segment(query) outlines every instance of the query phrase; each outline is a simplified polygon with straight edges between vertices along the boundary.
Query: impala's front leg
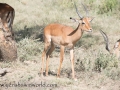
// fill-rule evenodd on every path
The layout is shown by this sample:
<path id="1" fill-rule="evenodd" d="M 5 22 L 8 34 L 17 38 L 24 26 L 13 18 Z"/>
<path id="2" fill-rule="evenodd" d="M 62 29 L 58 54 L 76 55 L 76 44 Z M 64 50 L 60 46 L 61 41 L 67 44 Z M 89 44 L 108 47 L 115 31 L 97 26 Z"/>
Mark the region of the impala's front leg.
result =
<path id="1" fill-rule="evenodd" d="M 71 61 L 72 73 L 72 78 L 75 79 L 74 66 L 74 52 L 73 47 L 70 51 L 70 57 Z"/>
<path id="2" fill-rule="evenodd" d="M 60 73 L 61 67 L 63 61 L 64 53 L 64 46 L 61 46 L 60 49 L 60 64 L 58 70 L 57 77 L 60 77 Z"/>

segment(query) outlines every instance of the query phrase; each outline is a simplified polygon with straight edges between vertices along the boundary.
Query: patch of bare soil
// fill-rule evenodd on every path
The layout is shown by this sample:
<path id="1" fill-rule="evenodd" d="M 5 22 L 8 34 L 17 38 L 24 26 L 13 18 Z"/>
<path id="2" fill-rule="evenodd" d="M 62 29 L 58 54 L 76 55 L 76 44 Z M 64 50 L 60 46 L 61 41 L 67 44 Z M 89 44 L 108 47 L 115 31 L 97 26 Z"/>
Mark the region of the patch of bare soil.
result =
<path id="1" fill-rule="evenodd" d="M 101 74 L 102 73 L 90 72 L 76 71 L 76 73 L 77 81 L 74 81 L 71 77 L 71 66 L 69 58 L 69 56 L 64 56 L 66 57 L 63 62 L 61 74 L 61 77 L 59 78 L 56 77 L 56 75 L 59 63 L 58 57 L 55 57 L 50 59 L 49 72 L 49 76 L 47 76 L 41 77 L 39 73 L 40 69 L 40 62 L 28 61 L 16 63 L 16 65 L 12 67 L 10 67 L 12 70 L 13 71 L 9 73 L 9 72 L 4 75 L 0 77 L 0 90 L 120 90 L 120 81 L 115 80 L 117 81 L 112 80 L 109 78 Z"/>

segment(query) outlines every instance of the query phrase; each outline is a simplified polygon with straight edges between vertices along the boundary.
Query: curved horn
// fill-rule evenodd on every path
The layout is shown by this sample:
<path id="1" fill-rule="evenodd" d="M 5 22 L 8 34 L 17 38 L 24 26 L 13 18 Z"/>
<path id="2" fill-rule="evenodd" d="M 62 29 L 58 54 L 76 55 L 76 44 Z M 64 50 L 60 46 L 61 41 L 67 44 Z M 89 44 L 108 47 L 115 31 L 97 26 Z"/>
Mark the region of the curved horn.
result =
<path id="1" fill-rule="evenodd" d="M 106 47 L 106 50 L 110 53 L 111 53 L 109 48 L 109 44 L 108 35 L 107 37 L 106 33 L 104 33 L 101 29 L 100 32 L 102 35 L 104 39 Z"/>
<path id="2" fill-rule="evenodd" d="M 81 3 L 83 6 L 86 12 L 86 16 L 88 16 L 88 11 L 84 4 L 82 3 Z"/>
<path id="3" fill-rule="evenodd" d="M 78 11 L 77 7 L 74 1 L 74 7 L 75 5 L 76 12 L 80 18 L 81 20 L 82 17 Z"/>

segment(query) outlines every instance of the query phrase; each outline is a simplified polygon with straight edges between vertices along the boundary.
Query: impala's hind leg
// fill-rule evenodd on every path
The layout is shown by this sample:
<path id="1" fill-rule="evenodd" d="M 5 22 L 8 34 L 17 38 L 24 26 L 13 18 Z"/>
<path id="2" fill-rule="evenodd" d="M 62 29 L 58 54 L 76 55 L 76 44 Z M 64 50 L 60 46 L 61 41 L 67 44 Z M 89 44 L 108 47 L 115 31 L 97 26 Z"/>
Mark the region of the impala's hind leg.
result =
<path id="1" fill-rule="evenodd" d="M 48 39 L 45 39 L 44 50 L 42 54 L 42 62 L 41 67 L 42 65 L 41 70 L 41 74 L 43 77 L 44 65 L 44 60 L 46 56 L 46 54 L 50 46 L 51 42 L 49 41 L 46 40 Z"/>
<path id="2" fill-rule="evenodd" d="M 51 46 L 46 55 L 46 76 L 48 76 L 48 70 L 49 58 L 52 52 L 54 51 L 55 47 L 53 43 L 51 41 Z"/>

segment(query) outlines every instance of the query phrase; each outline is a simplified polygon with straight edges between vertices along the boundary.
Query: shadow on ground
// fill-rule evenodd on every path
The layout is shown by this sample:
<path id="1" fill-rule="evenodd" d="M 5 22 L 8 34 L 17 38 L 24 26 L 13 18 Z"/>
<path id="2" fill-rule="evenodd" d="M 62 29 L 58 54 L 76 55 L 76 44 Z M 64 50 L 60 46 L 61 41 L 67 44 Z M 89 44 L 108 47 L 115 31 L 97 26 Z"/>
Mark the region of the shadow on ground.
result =
<path id="1" fill-rule="evenodd" d="M 18 42 L 23 39 L 26 38 L 34 39 L 38 39 L 38 41 L 43 41 L 43 32 L 44 26 L 37 26 L 39 25 L 32 27 L 28 28 L 26 24 L 24 27 L 25 28 L 18 31 L 13 32 L 15 33 L 15 38 L 17 42 Z"/>

